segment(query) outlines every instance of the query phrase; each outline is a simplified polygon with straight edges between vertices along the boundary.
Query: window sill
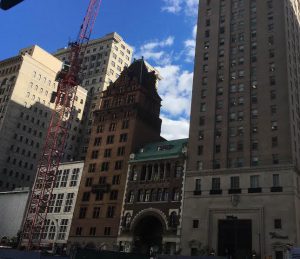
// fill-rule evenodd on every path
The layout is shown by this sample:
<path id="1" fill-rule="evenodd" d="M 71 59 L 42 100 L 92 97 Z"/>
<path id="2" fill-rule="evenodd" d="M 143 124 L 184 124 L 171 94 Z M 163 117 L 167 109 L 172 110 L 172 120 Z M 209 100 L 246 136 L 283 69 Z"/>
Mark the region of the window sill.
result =
<path id="1" fill-rule="evenodd" d="M 270 190 L 272 192 L 282 192 L 283 191 L 283 187 L 279 186 L 275 187 L 271 187 Z"/>
<path id="2" fill-rule="evenodd" d="M 241 193 L 241 189 L 229 189 L 228 192 L 228 194 L 240 194 Z"/>
<path id="3" fill-rule="evenodd" d="M 203 193 L 199 190 L 195 190 L 194 193 L 194 195 L 201 195 Z"/>
<path id="4" fill-rule="evenodd" d="M 261 193 L 262 191 L 263 190 L 259 187 L 257 188 L 248 188 L 248 193 Z"/>
<path id="5" fill-rule="evenodd" d="M 210 190 L 210 194 L 213 195 L 215 195 L 222 194 L 222 190 L 221 189 L 219 190 Z"/>

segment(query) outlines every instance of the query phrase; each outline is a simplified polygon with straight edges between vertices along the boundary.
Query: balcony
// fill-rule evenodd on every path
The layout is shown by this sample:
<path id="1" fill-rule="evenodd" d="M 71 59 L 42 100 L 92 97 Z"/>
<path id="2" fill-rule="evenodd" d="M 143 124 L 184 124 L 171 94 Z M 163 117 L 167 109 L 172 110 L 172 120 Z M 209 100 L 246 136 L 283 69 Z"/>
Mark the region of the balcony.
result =
<path id="1" fill-rule="evenodd" d="M 271 187 L 270 190 L 272 192 L 282 192 L 283 191 L 283 187 L 279 186 L 275 186 L 277 187 Z"/>
<path id="2" fill-rule="evenodd" d="M 211 191 L 210 189 L 210 194 L 213 195 L 217 195 L 222 194 L 222 189 L 212 189 Z"/>
<path id="3" fill-rule="evenodd" d="M 248 188 L 248 193 L 261 193 L 262 192 L 262 188 L 258 187 L 256 188 Z"/>
<path id="4" fill-rule="evenodd" d="M 239 188 L 240 189 L 237 188 L 235 189 L 230 189 L 228 190 L 228 194 L 240 194 L 241 193 L 241 189 Z"/>
<path id="5" fill-rule="evenodd" d="M 194 190 L 194 195 L 201 195 L 202 193 L 202 191 L 200 190 Z"/>

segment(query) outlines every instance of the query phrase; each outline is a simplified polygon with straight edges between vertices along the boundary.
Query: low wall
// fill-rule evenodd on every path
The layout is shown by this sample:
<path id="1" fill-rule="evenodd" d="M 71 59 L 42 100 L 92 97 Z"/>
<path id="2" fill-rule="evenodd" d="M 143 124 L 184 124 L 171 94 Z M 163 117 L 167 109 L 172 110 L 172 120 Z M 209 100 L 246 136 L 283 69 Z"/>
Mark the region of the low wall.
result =
<path id="1" fill-rule="evenodd" d="M 69 259 L 69 257 L 50 256 L 44 255 L 43 255 L 39 252 L 32 252 L 22 251 L 11 249 L 0 249 L 0 259 L 55 259 Z"/>

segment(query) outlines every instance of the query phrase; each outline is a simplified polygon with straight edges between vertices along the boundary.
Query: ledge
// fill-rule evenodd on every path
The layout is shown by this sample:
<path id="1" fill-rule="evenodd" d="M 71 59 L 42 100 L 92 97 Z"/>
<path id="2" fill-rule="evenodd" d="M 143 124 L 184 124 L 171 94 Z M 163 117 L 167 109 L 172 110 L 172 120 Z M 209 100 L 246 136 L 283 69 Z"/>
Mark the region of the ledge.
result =
<path id="1" fill-rule="evenodd" d="M 194 195 L 201 195 L 202 193 L 202 191 L 200 190 L 194 190 Z"/>
<path id="2" fill-rule="evenodd" d="M 258 187 L 259 188 L 248 188 L 248 193 L 261 193 L 262 192 L 262 188 Z"/>
<path id="3" fill-rule="evenodd" d="M 228 190 L 228 194 L 240 194 L 241 193 L 241 189 L 240 188 L 238 189 L 230 189 Z"/>
<path id="4" fill-rule="evenodd" d="M 275 187 L 271 187 L 270 190 L 272 192 L 282 192 L 283 191 L 283 187 L 279 186 Z"/>
<path id="5" fill-rule="evenodd" d="M 223 194 L 222 193 L 222 189 L 218 189 L 220 190 L 210 190 L 210 194 L 213 195 Z"/>

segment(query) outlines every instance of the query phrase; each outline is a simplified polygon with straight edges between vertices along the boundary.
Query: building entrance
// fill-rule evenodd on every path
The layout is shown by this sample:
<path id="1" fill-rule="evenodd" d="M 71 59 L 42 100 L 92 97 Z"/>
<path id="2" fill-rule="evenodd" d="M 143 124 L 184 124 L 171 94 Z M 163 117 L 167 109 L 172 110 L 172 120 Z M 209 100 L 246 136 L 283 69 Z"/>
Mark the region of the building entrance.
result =
<path id="1" fill-rule="evenodd" d="M 134 251 L 138 253 L 145 254 L 150 254 L 157 253 L 161 252 L 162 246 L 162 242 L 163 228 L 162 224 L 160 220 L 154 216 L 146 216 L 141 219 L 137 224 L 134 230 Z"/>
<path id="2" fill-rule="evenodd" d="M 225 220 L 219 220 L 218 227 L 218 256 L 224 256 L 231 259 L 250 259 L 252 256 L 252 224 L 251 220 L 240 220 L 235 217 L 231 217 Z"/>

